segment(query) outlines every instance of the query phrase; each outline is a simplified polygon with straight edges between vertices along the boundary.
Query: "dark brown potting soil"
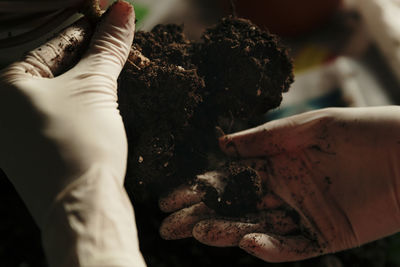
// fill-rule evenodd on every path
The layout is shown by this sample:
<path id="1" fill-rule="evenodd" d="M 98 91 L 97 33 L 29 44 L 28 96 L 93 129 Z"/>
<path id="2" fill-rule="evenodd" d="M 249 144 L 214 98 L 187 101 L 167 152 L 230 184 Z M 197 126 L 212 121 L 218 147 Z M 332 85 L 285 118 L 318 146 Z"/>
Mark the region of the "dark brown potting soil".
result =
<path id="1" fill-rule="evenodd" d="M 208 193 L 204 201 L 223 216 L 239 216 L 254 209 L 262 190 L 257 174 L 251 169 L 230 161 L 220 153 L 217 144 L 217 132 L 228 133 L 252 126 L 254 119 L 280 104 L 283 92 L 287 91 L 293 79 L 291 63 L 285 50 L 279 45 L 276 37 L 261 30 L 246 20 L 227 18 L 203 34 L 203 42 L 195 43 L 188 41 L 182 33 L 182 27 L 175 25 L 159 25 L 151 32 L 140 32 L 136 34 L 131 55 L 119 79 L 119 102 L 129 142 L 129 154 L 126 187 L 134 205 L 142 252 L 149 267 L 173 266 L 177 267 L 186 266 L 359 266 L 388 266 L 385 256 L 379 257 L 389 246 L 383 241 L 366 246 L 366 253 L 355 250 L 296 263 L 268 264 L 236 248 L 214 248 L 203 245 L 192 239 L 173 241 L 162 240 L 157 232 L 162 220 L 167 216 L 158 210 L 158 198 L 176 185 L 191 181 L 197 174 L 216 169 L 226 174 L 227 179 L 222 191 Z M 4 174 L 0 170 L 0 210 L 3 217 L 0 226 L 0 266 L 45 266 L 38 230 L 23 204 Z M 371 257 L 380 261 L 374 263 Z M 240 198 L 248 199 L 244 203 Z"/>
<path id="2" fill-rule="evenodd" d="M 244 261 L 255 263 L 260 261 L 243 253 L 227 257 L 225 253 L 230 253 L 231 249 L 221 250 L 204 246 L 192 240 L 164 241 L 159 237 L 158 228 L 165 215 L 159 212 L 157 205 L 159 197 L 175 186 L 192 180 L 195 176 L 209 170 L 217 169 L 226 176 L 225 187 L 218 192 L 208 186 L 204 202 L 223 216 L 240 216 L 254 211 L 261 196 L 261 189 L 257 174 L 249 168 L 236 163 L 227 163 L 228 159 L 223 156 L 217 145 L 217 131 L 227 133 L 249 127 L 250 121 L 282 103 L 282 93 L 287 91 L 293 80 L 292 65 L 285 49 L 280 46 L 276 37 L 261 30 L 247 20 L 232 18 L 224 18 L 216 26 L 205 31 L 202 42 L 196 43 L 188 41 L 183 34 L 182 27 L 175 25 L 159 25 L 150 32 L 137 32 L 132 49 L 140 52 L 142 56 L 132 53 L 119 79 L 119 89 L 120 109 L 126 128 L 129 146 L 129 154 L 126 187 L 134 205 L 137 219 L 141 248 L 149 266 L 234 266 Z M 218 257 L 223 257 L 224 265 L 219 261 Z"/>
<path id="3" fill-rule="evenodd" d="M 203 199 L 204 203 L 222 216 L 234 217 L 238 217 L 257 212 L 257 203 L 259 203 L 263 195 L 260 176 L 251 168 L 237 162 L 229 162 L 217 170 L 221 177 L 218 189 L 217 188 L 201 181 L 197 182 L 201 185 L 206 193 Z"/>
<path id="4" fill-rule="evenodd" d="M 154 28 L 152 32 L 138 32 L 135 37 L 133 48 L 141 52 L 148 60 L 145 66 L 139 67 L 135 62 L 135 54 L 131 57 L 119 79 L 119 90 L 120 108 L 126 127 L 130 148 L 127 181 L 127 187 L 135 199 L 147 194 L 151 187 L 152 197 L 158 197 L 158 193 L 183 182 L 214 165 L 210 160 L 210 155 L 218 153 L 216 127 L 227 133 L 248 126 L 248 120 L 261 116 L 267 111 L 278 106 L 282 99 L 282 93 L 287 91 L 293 80 L 292 65 L 285 49 L 280 47 L 276 37 L 261 30 L 248 21 L 241 19 L 225 18 L 219 24 L 205 32 L 201 43 L 189 42 L 182 33 L 182 27 L 175 25 L 160 25 Z"/>

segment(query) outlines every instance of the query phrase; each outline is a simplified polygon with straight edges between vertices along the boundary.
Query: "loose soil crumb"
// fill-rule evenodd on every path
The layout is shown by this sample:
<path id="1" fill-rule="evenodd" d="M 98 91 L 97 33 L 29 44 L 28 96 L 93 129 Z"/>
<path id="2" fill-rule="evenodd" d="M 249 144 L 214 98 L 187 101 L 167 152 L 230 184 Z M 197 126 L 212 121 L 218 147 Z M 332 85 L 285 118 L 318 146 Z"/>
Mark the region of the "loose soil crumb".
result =
<path id="1" fill-rule="evenodd" d="M 242 164 L 235 162 L 230 162 L 218 170 L 221 177 L 221 183 L 219 188 L 200 181 L 199 181 L 203 186 L 206 192 L 203 201 L 206 205 L 214 210 L 220 215 L 234 217 L 241 217 L 251 213 L 257 212 L 257 203 L 259 203 L 263 194 L 262 190 L 261 181 L 256 171 Z"/>

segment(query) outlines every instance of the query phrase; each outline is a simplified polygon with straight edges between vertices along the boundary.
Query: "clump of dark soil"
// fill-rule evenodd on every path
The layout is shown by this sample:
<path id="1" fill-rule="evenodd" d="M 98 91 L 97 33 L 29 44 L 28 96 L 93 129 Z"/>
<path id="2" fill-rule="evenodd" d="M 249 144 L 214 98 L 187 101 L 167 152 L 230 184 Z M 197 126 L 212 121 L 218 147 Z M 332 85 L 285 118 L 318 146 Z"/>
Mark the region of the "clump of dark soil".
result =
<path id="1" fill-rule="evenodd" d="M 203 36 L 204 43 L 200 52 L 199 68 L 201 73 L 205 78 L 209 96 L 207 103 L 218 110 L 218 115 L 232 116 L 238 118 L 248 119 L 255 116 L 259 116 L 280 105 L 282 98 L 282 93 L 287 91 L 293 81 L 292 70 L 292 65 L 288 57 L 287 52 L 278 42 L 276 36 L 269 34 L 246 20 L 229 18 L 223 20 L 216 26 L 207 30 Z"/>
<path id="2" fill-rule="evenodd" d="M 276 37 L 261 30 L 245 19 L 224 18 L 219 24 L 205 32 L 201 43 L 189 42 L 182 33 L 182 27 L 175 25 L 159 25 L 150 32 L 137 32 L 133 47 L 149 60 L 142 67 L 135 63 L 136 56 L 132 55 L 119 79 L 119 90 L 120 108 L 126 127 L 130 148 L 127 181 L 127 187 L 132 193 L 134 200 L 147 194 L 151 187 L 152 197 L 158 197 L 158 193 L 188 180 L 196 174 L 216 165 L 210 161 L 211 155 L 219 152 L 215 130 L 217 126 L 227 133 L 249 126 L 247 121 L 262 115 L 267 111 L 278 106 L 282 99 L 282 93 L 287 91 L 293 79 L 291 62 L 285 49 L 281 48 Z"/>
<path id="3" fill-rule="evenodd" d="M 129 147 L 128 169 L 126 180 L 126 187 L 135 208 L 141 248 L 149 266 L 186 266 L 198 261 L 198 266 L 213 265 L 213 256 L 221 253 L 190 240 L 183 240 L 172 242 L 161 240 L 158 234 L 158 228 L 165 215 L 161 214 L 157 208 L 158 198 L 172 188 L 193 179 L 197 174 L 216 169 L 225 177 L 224 187 L 217 191 L 208 185 L 204 202 L 223 216 L 240 216 L 254 211 L 261 196 L 261 188 L 259 178 L 253 170 L 237 163 L 231 163 L 218 149 L 216 128 L 223 132 L 228 133 L 252 126 L 251 122 L 260 117 L 270 109 L 278 107 L 282 99 L 282 93 L 287 91 L 293 80 L 292 65 L 286 50 L 279 45 L 277 37 L 259 29 L 247 20 L 229 17 L 221 20 L 219 24 L 205 31 L 202 42 L 196 43 L 188 41 L 185 37 L 181 26 L 173 25 L 158 25 L 150 32 L 137 32 L 132 48 L 138 52 L 132 53 L 119 79 L 119 93 L 120 109 L 127 132 Z M 238 262 L 252 257 L 242 253 Z M 229 260 L 229 265 L 235 266 L 234 261 Z M 250 261 L 257 262 L 253 257 Z"/>
<path id="4" fill-rule="evenodd" d="M 238 217 L 257 212 L 257 205 L 260 201 L 262 196 L 262 187 L 260 178 L 254 169 L 236 162 L 229 162 L 218 170 L 217 171 L 221 177 L 218 186 L 206 184 L 207 182 L 198 181 L 204 188 L 206 193 L 203 199 L 203 201 L 206 205 L 214 210 L 219 214 L 223 216 Z"/>

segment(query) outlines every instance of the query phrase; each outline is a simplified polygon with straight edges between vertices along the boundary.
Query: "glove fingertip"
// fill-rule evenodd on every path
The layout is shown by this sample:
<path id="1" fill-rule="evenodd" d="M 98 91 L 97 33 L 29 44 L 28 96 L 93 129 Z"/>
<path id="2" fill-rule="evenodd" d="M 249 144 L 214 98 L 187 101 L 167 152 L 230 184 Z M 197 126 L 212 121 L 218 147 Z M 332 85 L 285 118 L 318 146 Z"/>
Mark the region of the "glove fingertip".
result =
<path id="1" fill-rule="evenodd" d="M 283 236 L 272 236 L 267 234 L 255 233 L 250 233 L 252 234 L 245 235 L 239 243 L 239 247 L 248 253 L 265 261 L 274 263 L 296 261 L 318 256 L 324 253 L 323 249 L 313 242 L 301 236 L 291 236 L 287 237 Z"/>
<path id="2" fill-rule="evenodd" d="M 240 248 L 252 254 L 252 252 L 259 244 L 260 234 L 254 233 L 249 233 L 251 234 L 244 235 L 240 241 L 239 244 L 239 248 Z"/>
<path id="3" fill-rule="evenodd" d="M 190 185 L 183 185 L 170 192 L 165 196 L 164 196 L 159 199 L 158 203 L 160 210 L 167 213 L 176 211 L 185 208 L 189 207 L 202 201 L 203 195 L 204 197 L 204 192 L 198 190 L 196 186 L 194 187 Z"/>
<path id="4" fill-rule="evenodd" d="M 162 212 L 167 213 L 173 212 L 176 210 L 172 207 L 173 205 L 169 199 L 165 198 L 161 198 L 160 200 L 159 198 L 158 205 L 159 207 Z"/>
<path id="5" fill-rule="evenodd" d="M 276 260 L 274 256 L 277 246 L 273 243 L 269 236 L 265 234 L 252 233 L 246 235 L 240 240 L 239 244 L 239 248 L 243 249 L 248 253 L 252 255 L 262 259 L 269 262 L 280 262 L 280 260 Z"/>
<path id="6" fill-rule="evenodd" d="M 122 27 L 127 26 L 132 27 L 135 23 L 135 16 L 134 7 L 126 1 L 119 0 L 115 2 L 114 2 L 112 6 L 107 10 L 106 14 L 104 14 L 106 22 L 106 23 L 111 24 L 118 27 Z"/>
<path id="7" fill-rule="evenodd" d="M 118 0 L 112 5 L 101 18 L 91 42 L 90 46 L 86 54 L 81 61 L 83 69 L 94 71 L 101 76 L 110 78 L 111 81 L 115 81 L 119 75 L 129 55 L 134 36 L 135 26 L 135 14 L 133 6 L 126 2 Z"/>
<path id="8" fill-rule="evenodd" d="M 218 139 L 219 145 L 221 150 L 226 154 L 231 157 L 241 158 L 242 157 L 251 157 L 260 154 L 260 152 L 264 152 L 262 149 L 263 146 L 261 142 L 263 141 L 262 135 L 263 134 L 262 127 L 258 127 L 254 128 L 235 133 L 223 136 Z"/>

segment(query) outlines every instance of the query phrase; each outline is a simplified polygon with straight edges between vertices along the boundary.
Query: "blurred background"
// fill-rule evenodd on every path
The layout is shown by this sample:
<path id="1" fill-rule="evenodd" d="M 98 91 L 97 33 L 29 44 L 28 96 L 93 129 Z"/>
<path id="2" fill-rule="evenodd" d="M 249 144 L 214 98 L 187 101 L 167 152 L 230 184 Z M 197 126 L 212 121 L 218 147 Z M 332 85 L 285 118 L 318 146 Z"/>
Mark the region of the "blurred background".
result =
<path id="1" fill-rule="evenodd" d="M 194 40 L 199 40 L 204 29 L 216 23 L 222 16 L 233 14 L 250 19 L 262 28 L 267 29 L 280 36 L 282 41 L 289 49 L 294 62 L 295 72 L 295 81 L 290 91 L 284 95 L 283 103 L 279 108 L 265 115 L 265 120 L 275 119 L 314 109 L 333 106 L 352 107 L 400 104 L 400 0 L 227 0 L 132 0 L 136 10 L 138 30 L 150 30 L 159 23 L 171 23 L 184 24 L 187 37 Z M 318 266 L 338 267 L 343 266 L 400 266 L 400 235 L 393 236 L 353 250 L 323 257 L 316 260 L 324 264 Z M 71 23 L 79 17 L 75 16 L 52 31 L 45 32 L 39 39 L 7 48 L 0 48 L 0 69 L 21 57 L 25 52 L 37 46 L 59 29 Z M 11 27 L 0 23 L 0 41 L 25 31 L 34 24 Z M 105 7 L 114 1 L 102 0 L 102 6 Z"/>

